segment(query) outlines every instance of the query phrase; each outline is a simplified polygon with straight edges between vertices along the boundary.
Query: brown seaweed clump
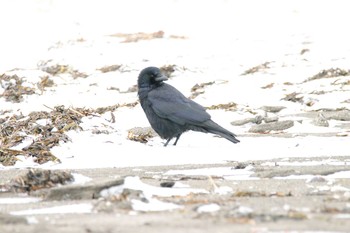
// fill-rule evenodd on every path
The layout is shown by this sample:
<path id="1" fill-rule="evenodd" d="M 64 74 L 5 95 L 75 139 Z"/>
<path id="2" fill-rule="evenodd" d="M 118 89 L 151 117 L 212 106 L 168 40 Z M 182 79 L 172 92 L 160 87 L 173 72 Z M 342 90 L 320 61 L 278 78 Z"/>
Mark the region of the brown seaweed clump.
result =
<path id="1" fill-rule="evenodd" d="M 32 169 L 30 169 L 23 174 L 14 178 L 8 183 L 5 186 L 8 191 L 17 192 L 28 192 L 35 191 L 40 189 L 49 188 L 59 185 L 62 185 L 74 181 L 73 175 L 69 172 L 57 170 Z"/>
<path id="2" fill-rule="evenodd" d="M 68 136 L 64 133 L 70 130 L 81 130 L 80 124 L 82 117 L 89 115 L 92 111 L 82 108 L 66 108 L 63 106 L 57 106 L 49 112 L 44 111 L 36 112 L 32 112 L 26 117 L 19 115 L 13 115 L 13 116 L 0 119 L 0 143 L 1 147 L 0 152 L 0 163 L 5 166 L 11 166 L 15 164 L 17 160 L 16 156 L 21 155 L 28 157 L 34 157 L 34 161 L 40 164 L 42 164 L 49 161 L 60 162 L 59 159 L 50 152 L 51 148 L 58 145 L 61 142 L 65 142 L 69 141 Z M 14 149 L 12 148 L 26 141 L 29 144 L 21 149 Z"/>
<path id="3" fill-rule="evenodd" d="M 4 97 L 6 101 L 10 102 L 17 103 L 21 102 L 23 99 L 23 95 L 30 95 L 35 93 L 35 89 L 31 87 L 28 87 L 24 85 L 24 80 L 16 75 L 10 75 L 2 74 L 0 77 L 0 84 L 4 89 L 3 93 L 0 94 L 0 97 Z"/>
<path id="4" fill-rule="evenodd" d="M 349 76 L 350 74 L 350 70 L 348 70 L 337 68 L 329 68 L 331 69 L 326 69 L 322 70 L 318 73 L 304 81 L 305 82 L 311 81 L 319 79 L 328 78 L 340 77 L 345 76 Z"/>

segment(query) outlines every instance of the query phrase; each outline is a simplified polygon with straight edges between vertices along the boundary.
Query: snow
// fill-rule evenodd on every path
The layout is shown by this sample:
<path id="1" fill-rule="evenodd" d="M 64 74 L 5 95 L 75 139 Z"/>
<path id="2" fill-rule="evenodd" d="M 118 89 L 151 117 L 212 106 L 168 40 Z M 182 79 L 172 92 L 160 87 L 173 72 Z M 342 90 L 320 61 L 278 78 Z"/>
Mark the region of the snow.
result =
<path id="1" fill-rule="evenodd" d="M 39 223 L 38 219 L 34 216 L 26 216 L 26 217 L 28 224 L 38 224 Z"/>
<path id="2" fill-rule="evenodd" d="M 39 202 L 43 199 L 39 198 L 31 197 L 12 197 L 10 198 L 0 198 L 0 204 L 19 204 L 34 203 Z"/>
<path id="3" fill-rule="evenodd" d="M 86 127 L 87 131 L 69 131 L 68 135 L 71 141 L 52 148 L 51 152 L 61 160 L 61 163 L 56 163 L 50 162 L 40 166 L 33 161 L 33 158 L 29 157 L 18 156 L 19 159 L 14 167 L 18 168 L 33 167 L 40 167 L 54 169 L 69 169 L 92 168 L 115 167 L 152 166 L 190 164 L 204 164 L 225 163 L 229 161 L 266 160 L 266 159 L 296 157 L 314 157 L 323 156 L 327 158 L 334 156 L 348 156 L 348 137 L 322 137 L 312 136 L 288 138 L 268 137 L 240 137 L 241 143 L 237 144 L 233 144 L 223 139 L 207 134 L 203 134 L 195 132 L 189 132 L 184 134 L 176 147 L 170 145 L 167 147 L 163 147 L 161 138 L 154 138 L 148 145 L 126 140 L 126 134 L 119 131 L 108 134 L 91 134 L 90 128 Z M 335 163 L 330 160 L 330 164 Z"/>
<path id="4" fill-rule="evenodd" d="M 92 180 L 91 178 L 78 173 L 71 173 L 72 177 L 73 175 L 74 180 L 74 184 L 84 184 Z"/>
<path id="5" fill-rule="evenodd" d="M 197 208 L 197 212 L 202 213 L 209 213 L 218 211 L 222 208 L 218 205 L 219 204 L 214 203 L 210 204 L 202 205 Z"/>
<path id="6" fill-rule="evenodd" d="M 326 177 L 333 178 L 345 178 L 349 179 L 350 177 L 350 171 L 339 171 L 341 172 L 337 172 L 329 175 Z"/>
<path id="7" fill-rule="evenodd" d="M 160 138 L 153 138 L 147 145 L 127 140 L 127 130 L 136 126 L 150 126 L 140 106 L 132 108 L 122 107 L 113 112 L 116 118 L 116 123 L 109 122 L 111 112 L 98 116 L 90 116 L 82 119 L 82 131 L 67 131 L 71 141 L 52 148 L 51 152 L 60 159 L 61 163 L 48 162 L 42 165 L 36 164 L 31 157 L 20 156 L 13 167 L 0 167 L 0 169 L 13 169 L 31 167 L 38 167 L 54 169 L 70 169 L 93 168 L 225 163 L 231 161 L 261 160 L 279 158 L 323 156 L 328 159 L 334 156 L 349 156 L 349 131 L 341 128 L 338 121 L 330 120 L 330 127 L 317 127 L 304 117 L 295 117 L 296 114 L 324 108 L 348 108 L 349 86 L 330 85 L 338 78 L 323 79 L 302 83 L 308 78 L 327 68 L 348 68 L 350 48 L 349 43 L 347 2 L 339 1 L 335 4 L 329 1 L 318 2 L 316 9 L 313 2 L 295 1 L 280 2 L 272 0 L 260 1 L 201 1 L 200 9 L 193 18 L 193 10 L 198 8 L 197 2 L 152 0 L 148 1 L 78 1 L 70 2 L 57 0 L 41 1 L 16 1 L 1 3 L 0 26 L 3 32 L 0 50 L 4 58 L 0 65 L 0 72 L 26 77 L 25 85 L 33 86 L 47 73 L 37 70 L 37 64 L 41 61 L 51 60 L 53 64 L 67 64 L 89 76 L 85 78 L 74 79 L 65 73 L 54 77 L 55 86 L 48 88 L 42 93 L 25 96 L 23 103 L 10 103 L 0 98 L 1 110 L 12 110 L 12 114 L 27 114 L 33 111 L 49 111 L 48 107 L 57 106 L 94 108 L 138 101 L 136 92 L 124 94 L 107 88 L 116 87 L 123 91 L 135 84 L 140 69 L 150 65 L 177 64 L 176 69 L 168 82 L 189 97 L 191 88 L 198 83 L 215 81 L 213 85 L 206 87 L 205 93 L 196 97 L 195 101 L 205 106 L 222 103 L 234 102 L 238 104 L 237 111 L 210 110 L 213 119 L 221 125 L 237 134 L 242 143 L 235 145 L 221 138 L 194 132 L 184 133 L 177 146 L 164 147 Z M 233 120 L 253 116 L 251 112 L 263 113 L 259 108 L 264 105 L 282 105 L 288 107 L 281 112 L 281 120 L 290 119 L 302 121 L 284 132 L 292 134 L 291 138 L 274 137 L 270 136 L 256 137 L 248 132 L 250 125 L 235 127 L 229 123 Z M 123 39 L 107 36 L 116 33 L 156 32 L 161 30 L 165 31 L 165 38 L 133 43 L 119 43 Z M 294 91 L 299 92 L 307 99 L 318 98 L 313 106 L 280 100 L 283 96 Z M 222 169 L 216 173 L 228 179 L 243 179 L 249 177 L 249 171 L 226 171 Z M 268 61 L 270 69 L 249 75 L 241 75 L 245 70 Z M 122 64 L 122 71 L 102 73 L 96 69 L 109 64 Z M 35 139 L 35 135 L 26 135 L 25 141 L 11 149 L 21 149 Z M 342 136 L 311 136 L 311 133 L 335 133 Z M 215 170 L 199 170 L 197 174 L 206 175 L 215 175 Z M 92 134 L 93 129 L 107 130 L 110 134 Z M 311 94 L 316 90 L 327 91 L 322 95 Z M 183 36 L 187 39 L 171 39 L 171 35 Z M 104 12 L 98 17 L 91 17 L 92 12 Z M 270 89 L 260 88 L 271 83 L 275 85 Z M 44 125 L 49 122 L 40 119 L 37 124 Z M 302 49 L 309 49 L 305 54 L 300 54 Z M 13 17 L 13 12 L 22 17 Z M 294 85 L 284 85 L 289 81 Z"/>

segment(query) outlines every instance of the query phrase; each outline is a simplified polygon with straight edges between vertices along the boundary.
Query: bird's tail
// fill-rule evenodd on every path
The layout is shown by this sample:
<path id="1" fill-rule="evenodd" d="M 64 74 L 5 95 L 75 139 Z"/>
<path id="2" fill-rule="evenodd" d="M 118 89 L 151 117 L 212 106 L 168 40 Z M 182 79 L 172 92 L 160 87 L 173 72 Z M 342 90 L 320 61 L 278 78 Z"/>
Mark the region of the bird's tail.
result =
<path id="1" fill-rule="evenodd" d="M 236 143 L 241 142 L 235 137 L 237 136 L 233 133 L 227 130 L 211 120 L 210 120 L 206 122 L 204 128 L 210 133 L 212 133 L 220 136 L 234 143 Z"/>

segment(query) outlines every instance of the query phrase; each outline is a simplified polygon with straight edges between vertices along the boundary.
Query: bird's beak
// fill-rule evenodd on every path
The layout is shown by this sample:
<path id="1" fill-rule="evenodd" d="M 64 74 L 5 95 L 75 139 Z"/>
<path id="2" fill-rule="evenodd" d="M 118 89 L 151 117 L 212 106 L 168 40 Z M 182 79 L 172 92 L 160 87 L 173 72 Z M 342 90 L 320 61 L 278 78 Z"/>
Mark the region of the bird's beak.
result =
<path id="1" fill-rule="evenodd" d="M 159 82 L 161 81 L 165 81 L 169 79 L 165 76 L 163 75 L 159 75 L 161 76 L 158 76 L 154 79 Z"/>

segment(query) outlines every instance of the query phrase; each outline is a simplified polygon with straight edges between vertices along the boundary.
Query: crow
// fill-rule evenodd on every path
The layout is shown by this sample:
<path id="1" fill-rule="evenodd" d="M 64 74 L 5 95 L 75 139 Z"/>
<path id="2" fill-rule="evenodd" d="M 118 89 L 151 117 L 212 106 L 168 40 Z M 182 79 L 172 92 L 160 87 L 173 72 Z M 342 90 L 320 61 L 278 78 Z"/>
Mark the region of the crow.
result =
<path id="1" fill-rule="evenodd" d="M 189 130 L 215 134 L 225 138 L 234 143 L 241 142 L 235 138 L 235 134 L 225 129 L 210 119 L 212 117 L 207 113 L 204 107 L 186 97 L 174 87 L 166 83 L 164 83 L 168 78 L 162 74 L 159 68 L 155 67 L 147 67 L 141 71 L 138 77 L 138 96 L 142 107 L 152 128 L 157 132 L 160 137 L 167 140 L 164 146 L 167 146 L 171 139 L 175 137 L 176 139 L 173 145 L 176 145 L 182 133 L 183 133 Z"/>

